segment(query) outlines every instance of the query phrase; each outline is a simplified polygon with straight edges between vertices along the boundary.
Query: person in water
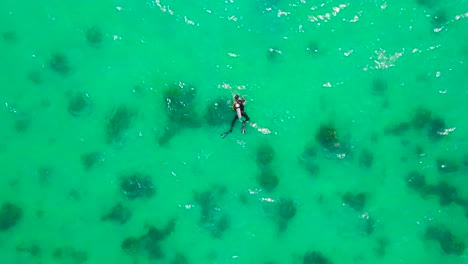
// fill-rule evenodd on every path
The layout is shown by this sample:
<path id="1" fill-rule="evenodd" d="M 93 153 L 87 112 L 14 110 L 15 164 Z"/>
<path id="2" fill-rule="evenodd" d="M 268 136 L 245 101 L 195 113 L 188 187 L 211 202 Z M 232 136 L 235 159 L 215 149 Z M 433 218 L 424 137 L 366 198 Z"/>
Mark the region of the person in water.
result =
<path id="1" fill-rule="evenodd" d="M 223 134 L 222 135 L 223 138 L 227 136 L 230 132 L 231 133 L 234 126 L 237 120 L 238 120 L 243 123 L 242 124 L 242 134 L 245 134 L 245 130 L 246 130 L 245 126 L 246 122 L 250 120 L 247 114 L 245 113 L 244 108 L 246 101 L 242 96 L 242 98 L 237 95 L 234 96 L 234 101 L 232 107 L 233 111 L 237 113 L 232 121 L 230 130 Z M 246 118 L 242 121 L 242 117 Z"/>

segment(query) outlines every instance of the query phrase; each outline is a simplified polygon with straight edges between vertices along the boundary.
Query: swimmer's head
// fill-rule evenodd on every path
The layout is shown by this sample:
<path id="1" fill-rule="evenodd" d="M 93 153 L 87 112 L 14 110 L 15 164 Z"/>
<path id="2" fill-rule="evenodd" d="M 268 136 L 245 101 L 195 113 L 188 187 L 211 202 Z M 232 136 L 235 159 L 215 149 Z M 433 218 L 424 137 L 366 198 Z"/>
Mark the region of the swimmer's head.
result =
<path id="1" fill-rule="evenodd" d="M 238 94 L 237 96 L 236 94 L 234 97 L 235 100 L 238 100 L 239 98 Z"/>

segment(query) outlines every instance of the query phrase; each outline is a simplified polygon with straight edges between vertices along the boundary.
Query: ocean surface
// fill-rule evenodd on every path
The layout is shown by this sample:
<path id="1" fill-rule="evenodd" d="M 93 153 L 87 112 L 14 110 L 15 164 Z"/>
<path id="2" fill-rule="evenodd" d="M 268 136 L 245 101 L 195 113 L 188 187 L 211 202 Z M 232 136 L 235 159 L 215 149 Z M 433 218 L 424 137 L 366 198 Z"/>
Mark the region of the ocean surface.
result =
<path id="1" fill-rule="evenodd" d="M 380 263 L 449 264 L 468 263 L 468 44 L 468 0 L 321 1 L 303 0 L 134 0 L 69 1 L 59 0 L 1 0 L 0 11 L 0 264 L 47 263 L 154 263 L 351 264 Z M 245 134 L 241 134 L 242 123 L 236 120 L 233 131 L 222 139 L 235 115 L 231 108 L 234 94 L 246 97 L 245 111 L 250 117 Z"/>

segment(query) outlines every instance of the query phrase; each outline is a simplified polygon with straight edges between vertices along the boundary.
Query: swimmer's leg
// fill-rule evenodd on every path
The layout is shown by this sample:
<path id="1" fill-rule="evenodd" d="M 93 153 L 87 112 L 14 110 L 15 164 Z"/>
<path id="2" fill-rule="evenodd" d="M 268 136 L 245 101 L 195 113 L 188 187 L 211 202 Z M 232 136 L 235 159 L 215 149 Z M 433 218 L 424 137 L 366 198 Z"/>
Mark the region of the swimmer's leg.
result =
<path id="1" fill-rule="evenodd" d="M 245 119 L 242 124 L 242 134 L 245 134 L 246 127 L 245 126 L 246 122 L 250 120 L 250 119 L 246 113 L 244 112 L 242 112 L 242 116 L 246 118 Z"/>
<path id="2" fill-rule="evenodd" d="M 225 137 L 230 133 L 231 133 L 236 122 L 238 118 L 238 116 L 236 115 L 233 120 L 231 124 L 231 126 L 230 130 L 225 133 L 221 135 L 223 139 Z"/>

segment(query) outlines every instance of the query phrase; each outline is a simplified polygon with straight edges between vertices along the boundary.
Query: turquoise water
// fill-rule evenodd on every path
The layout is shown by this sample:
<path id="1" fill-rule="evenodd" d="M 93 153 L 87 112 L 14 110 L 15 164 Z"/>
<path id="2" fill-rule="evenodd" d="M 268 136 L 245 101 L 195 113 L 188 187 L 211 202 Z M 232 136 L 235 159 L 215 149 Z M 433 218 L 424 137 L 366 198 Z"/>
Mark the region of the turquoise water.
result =
<path id="1" fill-rule="evenodd" d="M 0 263 L 434 263 L 468 263 L 468 153 L 467 149 L 468 55 L 468 2 L 464 0 L 360 1 L 259 0 L 193 1 L 24 1 L 3 0 L 0 6 L 0 84 L 1 121 L 0 160 Z M 251 119 L 243 136 L 239 122 L 225 139 L 219 136 L 228 130 L 234 114 L 230 109 L 233 93 L 247 98 L 245 109 Z"/>

